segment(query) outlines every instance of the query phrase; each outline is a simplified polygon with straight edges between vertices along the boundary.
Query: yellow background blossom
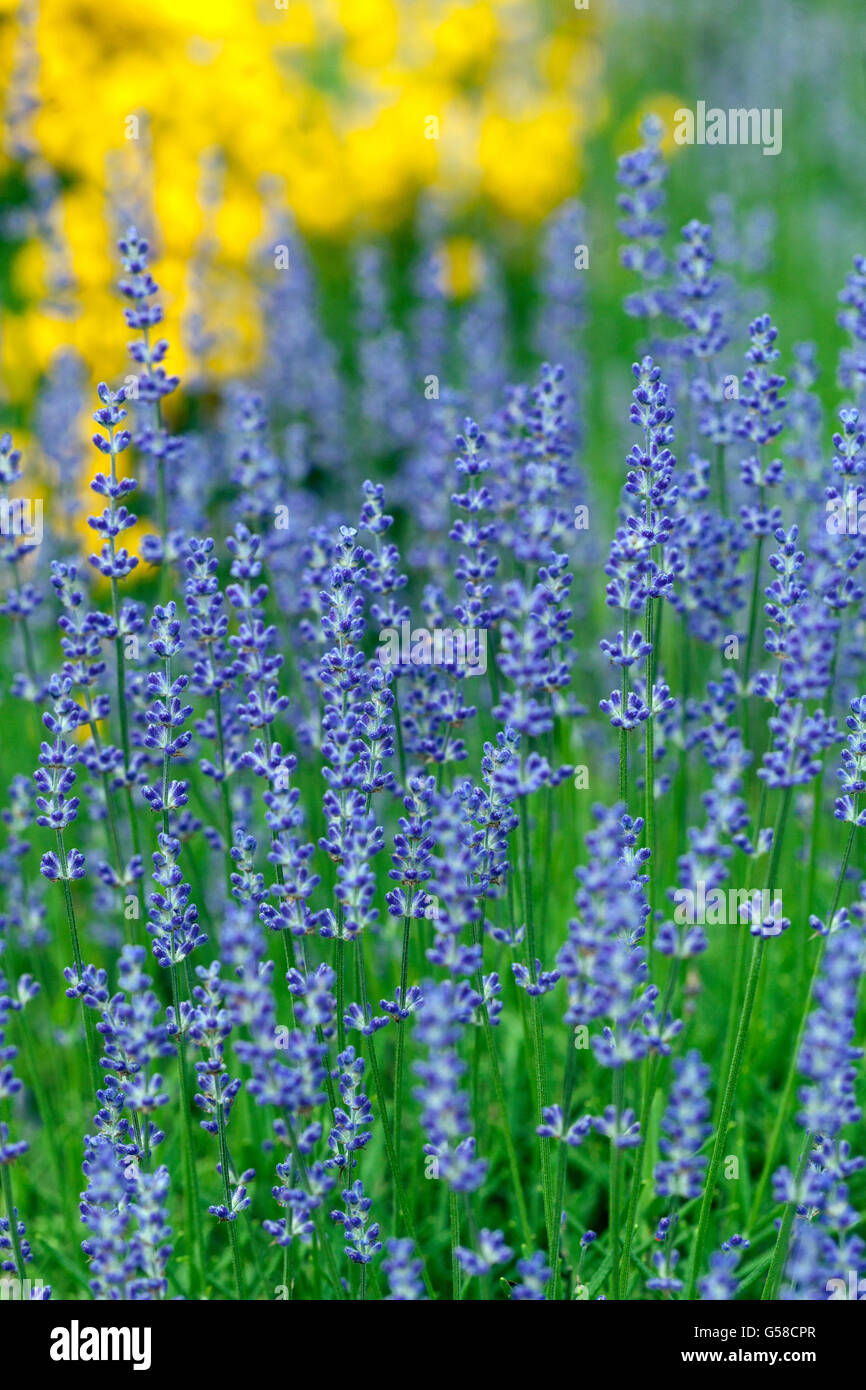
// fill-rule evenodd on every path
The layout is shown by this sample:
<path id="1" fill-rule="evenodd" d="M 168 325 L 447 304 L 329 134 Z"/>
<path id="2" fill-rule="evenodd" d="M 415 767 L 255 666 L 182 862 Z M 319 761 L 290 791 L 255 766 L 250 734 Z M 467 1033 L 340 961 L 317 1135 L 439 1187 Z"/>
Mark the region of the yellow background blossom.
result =
<path id="1" fill-rule="evenodd" d="M 138 215 L 154 233 L 174 371 L 187 368 L 178 326 L 191 298 L 189 266 L 203 235 L 202 161 L 216 150 L 225 162 L 220 204 L 211 217 L 212 258 L 221 269 L 237 350 L 218 364 L 224 372 L 241 368 L 258 343 L 254 297 L 244 289 L 248 258 L 264 230 L 260 180 L 276 175 L 299 231 L 312 239 L 343 239 L 387 232 L 407 220 L 420 193 L 431 190 L 457 215 L 484 200 L 497 215 L 531 225 L 577 188 L 581 141 L 603 116 L 595 24 L 592 12 L 550 8 L 533 0 L 214 0 L 207 6 L 185 0 L 115 1 L 70 0 L 0 0 L 0 57 L 7 95 L 7 139 L 2 176 L 50 167 L 60 182 L 52 209 L 53 245 L 19 244 L 10 273 L 14 297 L 5 321 L 0 364 L 6 396 L 23 400 L 62 343 L 74 344 L 97 376 L 123 371 L 126 334 L 113 286 L 118 272 L 113 244 L 124 220 Z M 52 256 L 64 263 L 63 314 L 54 301 Z M 473 276 L 465 255 L 454 290 L 464 294 Z"/>

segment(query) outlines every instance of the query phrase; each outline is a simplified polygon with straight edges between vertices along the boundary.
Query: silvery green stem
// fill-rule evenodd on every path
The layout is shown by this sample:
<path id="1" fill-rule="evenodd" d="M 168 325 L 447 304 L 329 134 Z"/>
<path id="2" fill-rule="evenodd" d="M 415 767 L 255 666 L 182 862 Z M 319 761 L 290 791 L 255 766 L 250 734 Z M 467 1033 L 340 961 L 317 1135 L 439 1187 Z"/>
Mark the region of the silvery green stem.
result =
<path id="1" fill-rule="evenodd" d="M 83 965 L 75 915 L 67 860 L 62 830 L 58 828 L 56 832 L 58 857 L 60 861 L 66 912 L 77 978 L 81 980 L 83 973 Z M 81 997 L 80 1004 L 83 1018 L 91 1081 L 94 1094 L 100 1089 L 101 1077 L 97 1061 L 95 1030 L 90 1011 Z"/>
<path id="2" fill-rule="evenodd" d="M 733 1052 L 723 1093 L 723 1098 L 703 1194 L 686 1298 L 694 1298 L 706 1240 L 714 1195 L 720 1169 L 737 1086 L 748 1036 L 762 966 L 766 940 L 762 934 L 755 937 Z M 767 887 L 772 887 L 778 862 L 785 825 L 792 795 L 792 786 L 785 786 L 777 821 L 767 878 Z"/>

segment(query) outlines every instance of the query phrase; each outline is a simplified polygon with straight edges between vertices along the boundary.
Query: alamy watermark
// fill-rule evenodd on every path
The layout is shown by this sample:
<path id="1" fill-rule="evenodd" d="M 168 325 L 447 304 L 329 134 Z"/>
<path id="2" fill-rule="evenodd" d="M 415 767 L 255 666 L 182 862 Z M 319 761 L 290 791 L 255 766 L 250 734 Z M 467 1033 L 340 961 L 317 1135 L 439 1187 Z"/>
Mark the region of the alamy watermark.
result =
<path id="1" fill-rule="evenodd" d="M 379 634 L 378 659 L 383 666 L 410 666 L 439 665 L 458 669 L 467 675 L 485 675 L 487 668 L 487 630 L 482 628 L 412 628 L 410 621 L 404 619 L 399 628 L 391 627 L 382 629 Z"/>
<path id="2" fill-rule="evenodd" d="M 148 1370 L 151 1365 L 151 1327 L 106 1327 L 81 1326 L 78 1320 L 73 1319 L 69 1327 L 57 1326 L 51 1331 L 50 1359 L 54 1361 L 114 1361 L 132 1362 L 133 1371 Z"/>
<path id="3" fill-rule="evenodd" d="M 866 1301 L 866 1278 L 860 1278 L 857 1271 L 848 1269 L 846 1278 L 836 1277 L 828 1280 L 825 1287 L 828 1294 L 828 1301 Z"/>
<path id="4" fill-rule="evenodd" d="M 0 1301 L 44 1301 L 46 1297 L 46 1287 L 41 1280 L 21 1279 L 17 1277 L 0 1278 Z"/>
<path id="5" fill-rule="evenodd" d="M 853 535 L 866 535 L 866 494 L 855 488 L 850 488 L 844 496 L 839 495 L 826 501 L 826 529 L 829 534 L 836 535 L 846 534 Z"/>
<path id="6" fill-rule="evenodd" d="M 0 497 L 0 536 L 15 537 L 19 536 L 40 545 L 43 537 L 43 499 L 13 498 Z"/>
<path id="7" fill-rule="evenodd" d="M 680 145 L 763 145 L 763 155 L 777 156 L 782 150 L 782 108 L 707 108 L 706 101 L 698 101 L 695 110 L 680 107 L 674 114 L 674 141 Z"/>
<path id="8" fill-rule="evenodd" d="M 780 890 L 730 888 L 726 890 L 719 888 L 708 888 L 703 880 L 696 882 L 694 889 L 676 889 L 672 897 L 676 905 L 672 916 L 678 925 L 707 925 L 711 926 L 763 924 L 763 935 L 779 935 L 785 930 L 782 909 L 782 896 Z"/>

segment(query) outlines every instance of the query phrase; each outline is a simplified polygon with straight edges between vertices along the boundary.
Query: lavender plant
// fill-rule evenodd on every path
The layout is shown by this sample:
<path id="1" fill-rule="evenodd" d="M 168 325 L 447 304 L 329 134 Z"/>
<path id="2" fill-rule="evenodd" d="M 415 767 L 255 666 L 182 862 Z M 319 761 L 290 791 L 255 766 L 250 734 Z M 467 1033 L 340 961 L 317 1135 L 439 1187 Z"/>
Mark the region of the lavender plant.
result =
<path id="1" fill-rule="evenodd" d="M 458 309 L 445 292 L 439 210 L 422 208 L 406 314 L 394 313 L 393 268 L 376 245 L 357 253 L 352 350 L 332 340 L 312 254 L 270 189 L 269 217 L 284 238 L 291 273 L 278 281 L 258 254 L 265 358 L 241 380 L 210 374 L 206 303 L 191 323 L 196 375 L 186 388 L 169 372 L 151 246 L 131 229 L 118 245 L 134 375 L 97 386 L 98 514 L 81 518 L 71 481 L 82 462 L 67 433 L 82 412 L 82 382 L 65 357 L 49 375 L 34 418 L 42 452 L 0 437 L 0 552 L 8 578 L 0 615 L 15 738 L 4 738 L 0 908 L 0 1266 L 23 1286 L 31 1265 L 52 1281 L 41 1292 L 103 1300 L 490 1301 L 825 1299 L 865 1262 L 857 1225 L 865 1189 L 858 1036 L 866 886 L 858 883 L 866 811 L 866 701 L 863 664 L 863 257 L 842 289 L 839 427 L 825 441 L 816 350 L 786 341 L 747 283 L 727 203 L 669 235 L 662 123 L 651 117 L 618 168 L 627 351 L 615 368 L 622 408 L 598 444 L 590 303 L 579 278 L 592 210 L 567 201 L 545 227 L 528 343 L 509 339 L 506 268 L 491 262 L 477 296 Z M 42 456 L 49 461 L 46 534 L 19 523 Z M 209 239 L 193 279 L 207 300 Z M 157 530 L 139 536 L 131 497 Z"/>

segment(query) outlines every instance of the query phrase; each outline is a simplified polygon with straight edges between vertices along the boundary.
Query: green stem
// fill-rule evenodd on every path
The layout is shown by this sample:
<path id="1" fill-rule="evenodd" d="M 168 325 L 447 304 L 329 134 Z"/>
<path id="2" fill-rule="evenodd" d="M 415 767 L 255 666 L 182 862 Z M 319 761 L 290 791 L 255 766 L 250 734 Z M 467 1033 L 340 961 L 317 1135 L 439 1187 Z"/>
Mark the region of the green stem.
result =
<path id="1" fill-rule="evenodd" d="M 822 751 L 819 771 L 814 783 L 807 884 L 807 912 L 812 913 L 815 900 L 821 831 L 823 823 L 823 793 L 825 770 L 826 752 Z M 827 708 L 831 708 L 838 651 L 838 628 L 833 637 L 833 648 L 830 661 L 828 688 L 826 694 Z M 797 972 L 796 976 L 797 998 L 802 997 L 804 954 L 800 951 L 797 956 Z"/>
<path id="2" fill-rule="evenodd" d="M 460 1244 L 460 1220 L 457 1194 L 452 1187 L 449 1191 L 451 1246 L 452 1295 L 453 1301 L 461 1301 L 461 1268 L 455 1251 Z"/>
<path id="3" fill-rule="evenodd" d="M 229 1159 L 226 1130 L 226 1122 L 223 1102 L 221 1098 L 216 1102 L 220 1161 L 225 1207 L 231 1212 L 232 1200 Z M 228 1220 L 231 1249 L 238 1299 L 243 1302 L 246 1297 L 243 1278 L 237 1230 L 237 1220 Z"/>
<path id="4" fill-rule="evenodd" d="M 108 773 L 103 771 L 101 776 L 109 835 L 114 855 L 114 867 L 119 878 L 123 876 L 124 864 L 114 810 L 114 802 Z M 94 713 L 89 688 L 83 686 L 83 693 L 89 718 L 89 726 L 95 749 L 101 753 L 102 745 L 98 727 L 98 721 Z"/>
<path id="5" fill-rule="evenodd" d="M 170 833 L 170 820 L 168 808 L 168 794 L 170 763 L 167 747 L 163 749 L 162 770 L 162 821 L 163 833 L 167 838 Z M 165 685 L 168 692 L 171 688 L 171 665 L 170 658 L 166 658 L 164 664 Z M 165 728 L 162 733 L 167 737 L 169 729 Z"/>
<path id="6" fill-rule="evenodd" d="M 639 1142 L 636 1152 L 628 1203 L 621 1261 L 620 1285 L 619 1296 L 622 1300 L 626 1297 L 629 1277 L 629 1264 L 643 1176 L 643 1170 L 648 1139 L 648 1127 L 662 1059 L 657 1052 L 652 1059 L 646 1081 L 639 1120 Z M 680 964 L 679 959 L 674 959 L 671 964 L 664 996 L 660 1011 L 660 1019 L 665 1019 L 673 996 Z"/>
<path id="7" fill-rule="evenodd" d="M 220 789 L 226 832 L 226 881 L 227 893 L 231 896 L 231 884 L 232 862 L 231 858 L 232 838 L 232 819 L 226 769 L 225 743 L 221 693 L 218 688 L 214 694 L 214 707 L 220 765 Z"/>
<path id="8" fill-rule="evenodd" d="M 655 918 L 655 888 L 656 876 L 654 809 L 654 718 L 652 710 L 655 673 L 655 647 L 653 644 L 646 658 L 646 704 L 650 711 L 645 727 L 645 844 L 650 853 L 646 868 L 648 877 L 647 894 L 650 910 L 647 922 L 646 952 L 648 961 L 652 958 L 652 953 Z M 649 596 L 646 602 L 646 640 L 649 644 L 654 642 L 653 623 L 653 597 Z"/>
<path id="9" fill-rule="evenodd" d="M 381 1119 L 389 1164 L 398 1198 L 400 1210 L 408 1235 L 418 1244 L 414 1225 L 402 1178 L 398 1155 L 395 1147 L 373 1035 L 367 1039 L 367 1050 L 381 1112 Z M 358 961 L 361 1004 L 366 1018 L 368 1012 L 366 974 L 361 939 L 357 943 L 359 950 Z M 423 1268 L 424 1282 L 431 1300 L 435 1296 L 425 1264 Z"/>
<path id="10" fill-rule="evenodd" d="M 560 1147 L 556 1191 L 554 1243 L 550 1259 L 552 1278 L 551 1297 L 555 1300 L 559 1299 L 561 1278 L 560 1263 L 560 1254 L 562 1227 L 568 1160 L 568 1145 L 562 1142 Z M 575 1049 L 572 1038 L 567 1053 L 563 1085 L 562 1105 L 563 1125 L 568 1126 L 573 1094 L 575 1073 Z"/>
<path id="11" fill-rule="evenodd" d="M 756 546 L 750 609 L 750 617 L 745 658 L 742 701 L 742 709 L 744 744 L 748 747 L 748 701 L 751 664 L 757 627 L 762 558 L 764 537 L 759 534 Z"/>
<path id="12" fill-rule="evenodd" d="M 738 929 L 732 973 L 725 1035 L 721 1055 L 721 1065 L 719 1075 L 727 1075 L 736 1034 L 739 1007 L 741 1001 L 746 955 L 747 933 Z M 720 1095 L 717 1099 L 717 1107 L 720 1109 L 722 1099 Z"/>
<path id="13" fill-rule="evenodd" d="M 394 681 L 394 700 L 393 709 L 395 724 L 398 758 L 398 764 L 400 772 L 400 788 L 406 788 L 406 765 L 404 741 L 399 705 L 399 680 Z"/>
<path id="14" fill-rule="evenodd" d="M 737 939 L 729 1000 L 727 1021 L 724 1041 L 721 1056 L 721 1064 L 719 1075 L 727 1075 L 736 1032 L 739 1008 L 743 990 L 746 965 L 746 934 L 740 930 L 737 935 Z M 760 833 L 765 817 L 767 798 L 767 784 L 763 782 L 757 818 L 755 824 L 757 833 Z M 722 1098 L 719 1094 L 716 1102 L 717 1108 L 714 1120 L 717 1121 Z M 743 855 L 743 862 L 748 863 L 747 859 Z"/>
<path id="15" fill-rule="evenodd" d="M 337 922 L 338 934 L 336 945 L 337 1022 L 338 1036 L 338 1051 L 341 1055 L 345 1047 L 345 1025 L 344 1021 L 345 999 L 345 942 L 342 932 L 342 913 L 339 909 Z"/>
<path id="16" fill-rule="evenodd" d="M 623 724 L 619 732 L 619 796 L 621 801 L 626 809 L 628 804 L 628 758 L 627 731 Z M 628 690 L 628 668 L 623 664 L 621 679 L 621 716 L 625 719 Z M 630 613 L 626 607 L 623 618 L 623 650 L 627 651 L 629 639 Z"/>
<path id="17" fill-rule="evenodd" d="M 609 1173 L 609 1203 L 611 1270 L 611 1298 L 616 1299 L 619 1295 L 620 1264 L 620 1185 L 621 1151 L 613 1138 L 611 1142 Z M 616 1115 L 616 1133 L 618 1134 L 619 1124 L 623 1109 L 624 1089 L 624 1067 L 619 1067 L 614 1070 L 612 1084 L 612 1097 Z"/>
<path id="18" fill-rule="evenodd" d="M 679 764 L 677 779 L 676 852 L 677 858 L 684 847 L 688 824 L 688 783 L 687 714 L 691 690 L 691 641 L 689 635 L 686 614 L 681 616 L 681 703 Z"/>
<path id="19" fill-rule="evenodd" d="M 18 1227 L 18 1222 L 14 1205 L 10 1163 L 5 1163 L 0 1166 L 0 1174 L 2 1174 L 2 1187 L 10 1237 L 13 1251 L 13 1261 L 18 1279 L 23 1283 L 25 1278 L 25 1268 Z"/>
<path id="20" fill-rule="evenodd" d="M 549 906 L 549 889 L 552 863 L 553 831 L 553 788 L 550 781 L 545 790 L 545 832 L 543 844 L 543 857 L 541 895 L 541 914 L 537 929 L 538 954 L 542 960 L 546 960 L 546 935 L 548 928 Z M 549 765 L 553 768 L 555 761 L 555 715 L 551 710 L 551 727 L 548 732 L 546 753 Z"/>
<path id="21" fill-rule="evenodd" d="M 821 936 L 818 941 L 812 973 L 801 1013 L 798 1029 L 781 1098 L 776 1110 L 775 1120 L 768 1143 L 765 1160 L 755 1191 L 749 1217 L 749 1227 L 753 1226 L 763 1201 L 770 1175 L 776 1162 L 783 1133 L 788 1120 L 796 1086 L 798 1060 L 811 1006 L 814 987 L 817 980 L 823 955 L 826 938 Z M 856 829 L 856 818 L 859 801 L 859 796 L 854 805 L 855 820 L 851 822 L 836 882 L 832 901 L 826 924 L 829 929 L 837 912 L 853 846 Z"/>
<path id="22" fill-rule="evenodd" d="M 709 1226 L 710 1215 L 729 1125 L 761 971 L 766 940 L 762 935 L 757 935 L 754 942 L 733 1052 L 723 1094 L 723 1099 L 703 1194 L 686 1298 L 690 1301 L 694 1298 Z M 786 786 L 778 816 L 767 880 L 767 888 L 772 888 L 780 853 L 784 831 L 793 788 Z"/>
<path id="23" fill-rule="evenodd" d="M 181 1025 L 179 977 L 180 965 L 174 964 L 169 969 L 176 1028 L 176 1057 L 180 1105 L 182 1113 L 181 1137 L 183 1162 L 185 1175 L 187 1221 L 190 1246 L 190 1297 L 196 1300 L 199 1296 L 203 1267 L 203 1255 L 197 1174 L 195 1164 L 192 1122 Z"/>
<path id="24" fill-rule="evenodd" d="M 406 1035 L 406 1020 L 400 1019 L 398 1025 L 395 1065 L 394 1098 L 395 1151 L 399 1164 L 400 1156 L 404 1083 L 403 1079 Z M 400 972 L 400 1007 L 404 1010 L 408 983 L 408 964 L 411 935 L 411 917 L 407 914 L 403 920 Z M 395 1193 L 395 1217 L 397 1202 Z M 408 905 L 411 910 L 411 897 Z"/>
<path id="25" fill-rule="evenodd" d="M 655 920 L 655 888 L 656 874 L 654 819 L 654 729 L 653 698 L 658 640 L 654 620 L 654 596 L 650 593 L 646 598 L 644 639 L 649 648 L 646 658 L 645 671 L 645 703 L 649 711 L 645 729 L 645 812 L 644 843 L 650 852 L 647 864 L 649 915 L 647 921 L 646 948 L 648 961 L 652 960 L 652 951 Z M 645 513 L 645 525 L 648 533 L 653 530 L 653 520 L 648 477 Z M 660 600 L 658 611 L 659 636 L 663 608 Z M 658 547 L 654 546 L 652 550 L 652 559 L 656 564 Z"/>
<path id="26" fill-rule="evenodd" d="M 482 998 L 480 1009 L 499 1113 L 501 1125 L 517 1207 L 523 1241 L 529 1247 L 533 1242 L 532 1231 L 511 1124 L 509 1117 L 494 1033 L 486 1004 L 483 1000 L 483 982 L 481 968 L 476 977 L 476 990 Z M 476 945 L 480 944 L 481 931 L 479 922 L 474 922 L 473 929 Z M 485 912 L 482 905 L 482 921 Z"/>
<path id="27" fill-rule="evenodd" d="M 63 1152 L 59 1139 L 60 1129 L 51 1097 L 43 1084 L 35 1056 L 26 1009 L 22 1009 L 18 1015 L 20 1025 L 23 1053 L 39 1115 L 42 1121 L 54 1165 L 57 1184 L 57 1193 L 70 1233 L 77 1234 L 74 1210 L 70 1212 L 67 1200 L 69 1186 Z"/>
<path id="28" fill-rule="evenodd" d="M 527 801 L 525 796 L 520 800 L 520 819 L 523 855 L 524 907 L 526 921 L 530 976 L 533 983 L 537 981 L 536 950 L 532 888 L 532 870 Z M 547 1102 L 548 1082 L 540 996 L 533 995 L 530 1000 L 531 1031 L 536 1098 L 537 1122 L 542 1124 L 542 1114 Z M 539 1136 L 543 1200 L 548 1251 L 552 1253 L 554 1246 L 553 1213 L 553 1183 L 549 1140 Z"/>
<path id="29" fill-rule="evenodd" d="M 130 746 L 125 682 L 125 652 L 120 620 L 119 588 L 116 574 L 112 573 L 110 581 L 112 617 L 115 630 L 116 676 L 118 715 L 120 726 L 124 765 L 124 786 L 134 856 L 140 856 L 140 843 L 137 823 L 130 785 L 128 781 L 130 764 Z M 117 451 L 113 426 L 108 426 L 110 451 L 110 473 L 112 485 L 117 483 Z M 112 562 L 116 561 L 116 545 L 114 535 L 109 535 L 109 550 Z M 139 884 L 139 895 L 142 913 L 144 909 L 143 886 Z M 109 506 L 114 516 L 114 501 Z"/>
<path id="30" fill-rule="evenodd" d="M 313 1196 L 309 1178 L 290 1117 L 285 1115 L 285 1123 L 289 1138 L 290 1148 L 301 1179 L 301 1184 L 308 1196 Z M 319 1230 L 319 1246 L 324 1252 L 329 1273 L 336 1292 L 339 1298 L 345 1300 L 346 1292 L 337 1272 L 333 1251 L 326 1232 Z M 312 1209 L 313 1219 L 318 1224 L 317 1218 L 321 1218 L 321 1203 L 316 1203 Z"/>
<path id="31" fill-rule="evenodd" d="M 22 615 L 21 620 L 21 628 L 26 670 L 32 686 L 38 690 L 40 683 L 37 676 L 34 657 L 32 638 L 27 617 Z M 23 599 L 17 571 L 17 564 L 13 563 L 12 568 L 12 581 L 18 600 Z M 19 611 L 24 607 L 22 602 Z"/>
<path id="32" fill-rule="evenodd" d="M 158 505 L 158 515 L 161 541 L 162 559 L 160 578 L 160 588 L 161 602 L 165 604 L 169 588 L 170 573 L 168 559 L 167 532 L 167 497 L 165 460 L 161 454 L 155 457 L 157 475 Z M 154 417 L 157 434 L 161 432 L 163 425 L 161 401 L 158 396 L 154 404 Z M 148 326 L 142 327 L 142 335 L 149 372 L 150 370 L 150 336 Z"/>
<path id="33" fill-rule="evenodd" d="M 83 963 L 81 954 L 65 848 L 62 830 L 58 828 L 56 834 L 58 857 L 60 861 L 67 921 L 71 939 L 72 949 L 77 978 L 81 980 L 83 973 Z M 101 1076 L 97 1061 L 96 1035 L 92 1016 L 82 997 L 80 1002 L 85 1034 L 91 1080 L 94 1096 L 99 1089 L 101 1084 Z"/>
<path id="34" fill-rule="evenodd" d="M 786 1203 L 770 1265 L 761 1296 L 761 1301 L 774 1301 L 777 1297 L 779 1284 L 781 1280 L 787 1258 L 792 1226 L 796 1212 L 796 1203 L 790 1201 Z M 799 1189 L 809 1156 L 812 1136 L 808 1131 L 805 1135 L 803 1150 L 798 1164 L 795 1181 L 795 1191 Z"/>

